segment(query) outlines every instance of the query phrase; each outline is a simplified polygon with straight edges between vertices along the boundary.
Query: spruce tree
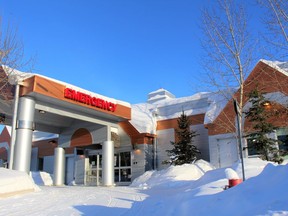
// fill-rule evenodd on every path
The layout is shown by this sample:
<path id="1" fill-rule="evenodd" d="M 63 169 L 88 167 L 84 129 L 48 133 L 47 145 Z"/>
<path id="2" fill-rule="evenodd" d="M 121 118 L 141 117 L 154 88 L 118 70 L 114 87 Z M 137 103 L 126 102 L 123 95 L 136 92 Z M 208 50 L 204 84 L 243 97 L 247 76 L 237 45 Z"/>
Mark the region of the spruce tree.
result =
<path id="1" fill-rule="evenodd" d="M 201 153 L 200 152 L 195 145 L 191 144 L 193 143 L 193 138 L 198 135 L 195 131 L 190 131 L 190 127 L 191 123 L 189 119 L 183 111 L 181 115 L 177 120 L 178 124 L 178 129 L 176 129 L 176 138 L 177 136 L 176 142 L 171 141 L 172 146 L 173 144 L 173 149 L 169 150 L 167 150 L 168 155 L 171 159 L 169 161 L 165 161 L 163 162 L 164 164 L 177 165 L 181 165 L 187 163 L 191 163 L 197 159 L 197 155 Z"/>
<path id="2" fill-rule="evenodd" d="M 279 155 L 278 143 L 281 142 L 276 139 L 271 138 L 267 135 L 274 132 L 277 128 L 272 123 L 268 122 L 269 118 L 276 114 L 267 108 L 266 108 L 265 104 L 267 102 L 262 93 L 255 89 L 248 94 L 249 100 L 252 105 L 248 111 L 244 112 L 248 121 L 252 123 L 253 132 L 249 133 L 246 137 L 252 140 L 251 145 L 252 143 L 252 148 L 256 149 L 262 159 L 269 161 L 272 161 L 280 163 L 283 161 Z"/>

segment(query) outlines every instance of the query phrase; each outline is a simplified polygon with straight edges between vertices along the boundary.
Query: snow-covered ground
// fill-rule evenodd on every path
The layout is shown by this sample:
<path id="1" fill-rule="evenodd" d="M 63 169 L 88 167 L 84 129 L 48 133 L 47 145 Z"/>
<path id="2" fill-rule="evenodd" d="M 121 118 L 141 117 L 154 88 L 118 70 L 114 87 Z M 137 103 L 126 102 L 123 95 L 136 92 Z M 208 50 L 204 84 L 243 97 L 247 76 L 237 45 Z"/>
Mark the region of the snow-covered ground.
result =
<path id="1" fill-rule="evenodd" d="M 222 169 L 215 169 L 208 163 L 204 161 L 199 161 L 195 164 L 185 165 L 173 167 L 160 171 L 151 171 L 147 172 L 134 181 L 130 187 L 97 187 L 69 186 L 57 187 L 51 186 L 51 178 L 44 173 L 33 173 L 32 177 L 38 186 L 28 186 L 37 189 L 33 192 L 5 197 L 0 198 L 0 215 L 96 215 L 123 215 L 127 216 L 142 215 L 159 215 L 163 216 L 172 215 L 202 215 L 219 215 L 223 216 L 252 215 L 272 215 L 277 216 L 284 215 L 288 215 L 288 165 L 277 165 L 265 162 L 258 159 L 249 159 L 245 161 L 246 181 L 236 186 L 226 190 L 222 189 L 228 184 L 227 176 L 231 175 L 232 170 Z M 16 185 L 26 187 L 29 181 L 16 176 L 21 175 L 17 172 L 0 169 L 0 189 L 7 188 L 5 190 L 11 191 Z M 232 168 L 241 178 L 241 164 L 236 164 Z M 11 184 L 6 183 L 10 175 L 11 179 Z M 27 175 L 27 178 L 33 179 Z"/>

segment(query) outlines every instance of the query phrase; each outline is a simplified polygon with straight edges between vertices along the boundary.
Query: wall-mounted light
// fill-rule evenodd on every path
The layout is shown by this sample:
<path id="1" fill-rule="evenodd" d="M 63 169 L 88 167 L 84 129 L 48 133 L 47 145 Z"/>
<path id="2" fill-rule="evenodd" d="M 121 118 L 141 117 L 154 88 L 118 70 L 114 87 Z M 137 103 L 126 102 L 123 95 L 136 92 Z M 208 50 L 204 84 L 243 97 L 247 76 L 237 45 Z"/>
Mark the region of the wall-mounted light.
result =
<path id="1" fill-rule="evenodd" d="M 57 147 L 57 145 L 58 145 L 56 140 L 52 140 L 48 141 L 48 143 L 55 147 Z"/>
<path id="2" fill-rule="evenodd" d="M 263 104 L 264 108 L 265 107 L 271 106 L 271 102 L 267 101 L 266 100 Z"/>
<path id="3" fill-rule="evenodd" d="M 138 154 L 137 155 L 141 154 L 141 150 L 137 144 L 132 144 L 132 147 L 134 154 Z"/>
<path id="4" fill-rule="evenodd" d="M 41 114 L 45 114 L 47 112 L 43 110 L 39 110 L 40 115 Z"/>

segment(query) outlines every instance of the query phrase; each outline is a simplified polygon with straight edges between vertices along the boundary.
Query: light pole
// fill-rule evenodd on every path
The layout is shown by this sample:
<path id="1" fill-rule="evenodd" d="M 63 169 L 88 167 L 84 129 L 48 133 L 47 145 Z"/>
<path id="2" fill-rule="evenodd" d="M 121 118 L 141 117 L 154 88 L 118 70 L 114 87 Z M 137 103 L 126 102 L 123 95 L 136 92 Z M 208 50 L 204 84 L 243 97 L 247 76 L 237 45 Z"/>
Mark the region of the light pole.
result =
<path id="1" fill-rule="evenodd" d="M 154 170 L 157 170 L 157 119 L 158 111 L 156 107 L 155 111 L 154 109 L 152 113 L 153 130 L 154 134 L 153 145 L 153 153 L 154 151 L 153 158 L 153 162 Z"/>
<path id="2" fill-rule="evenodd" d="M 240 123 L 240 118 L 239 118 L 241 114 L 239 111 L 239 107 L 238 103 L 236 99 L 233 99 L 234 109 L 236 114 L 237 124 L 238 138 L 239 142 L 240 156 L 241 160 L 242 168 L 243 181 L 245 181 L 245 171 L 244 166 L 243 153 L 242 136 L 241 128 Z"/>

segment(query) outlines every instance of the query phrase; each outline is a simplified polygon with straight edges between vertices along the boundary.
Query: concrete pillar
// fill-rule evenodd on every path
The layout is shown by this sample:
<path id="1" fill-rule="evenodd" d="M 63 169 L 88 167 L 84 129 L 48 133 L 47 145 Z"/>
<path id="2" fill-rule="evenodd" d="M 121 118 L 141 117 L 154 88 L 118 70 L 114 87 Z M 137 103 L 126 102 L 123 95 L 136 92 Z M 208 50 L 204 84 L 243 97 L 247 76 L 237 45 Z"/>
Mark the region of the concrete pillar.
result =
<path id="1" fill-rule="evenodd" d="M 64 185 L 65 181 L 65 151 L 63 148 L 59 147 L 56 147 L 54 151 L 54 165 L 53 182 L 55 186 L 60 186 Z"/>
<path id="2" fill-rule="evenodd" d="M 105 141 L 102 145 L 103 154 L 102 157 L 102 170 L 103 186 L 114 186 L 114 142 L 112 141 Z"/>
<path id="3" fill-rule="evenodd" d="M 34 99 L 29 97 L 21 97 L 19 100 L 19 105 L 17 122 L 16 129 L 16 139 L 14 151 L 13 164 L 13 169 L 16 170 L 26 172 L 29 174 L 30 170 L 31 153 L 32 143 L 32 138 L 34 127 L 34 121 L 35 103 Z"/>

